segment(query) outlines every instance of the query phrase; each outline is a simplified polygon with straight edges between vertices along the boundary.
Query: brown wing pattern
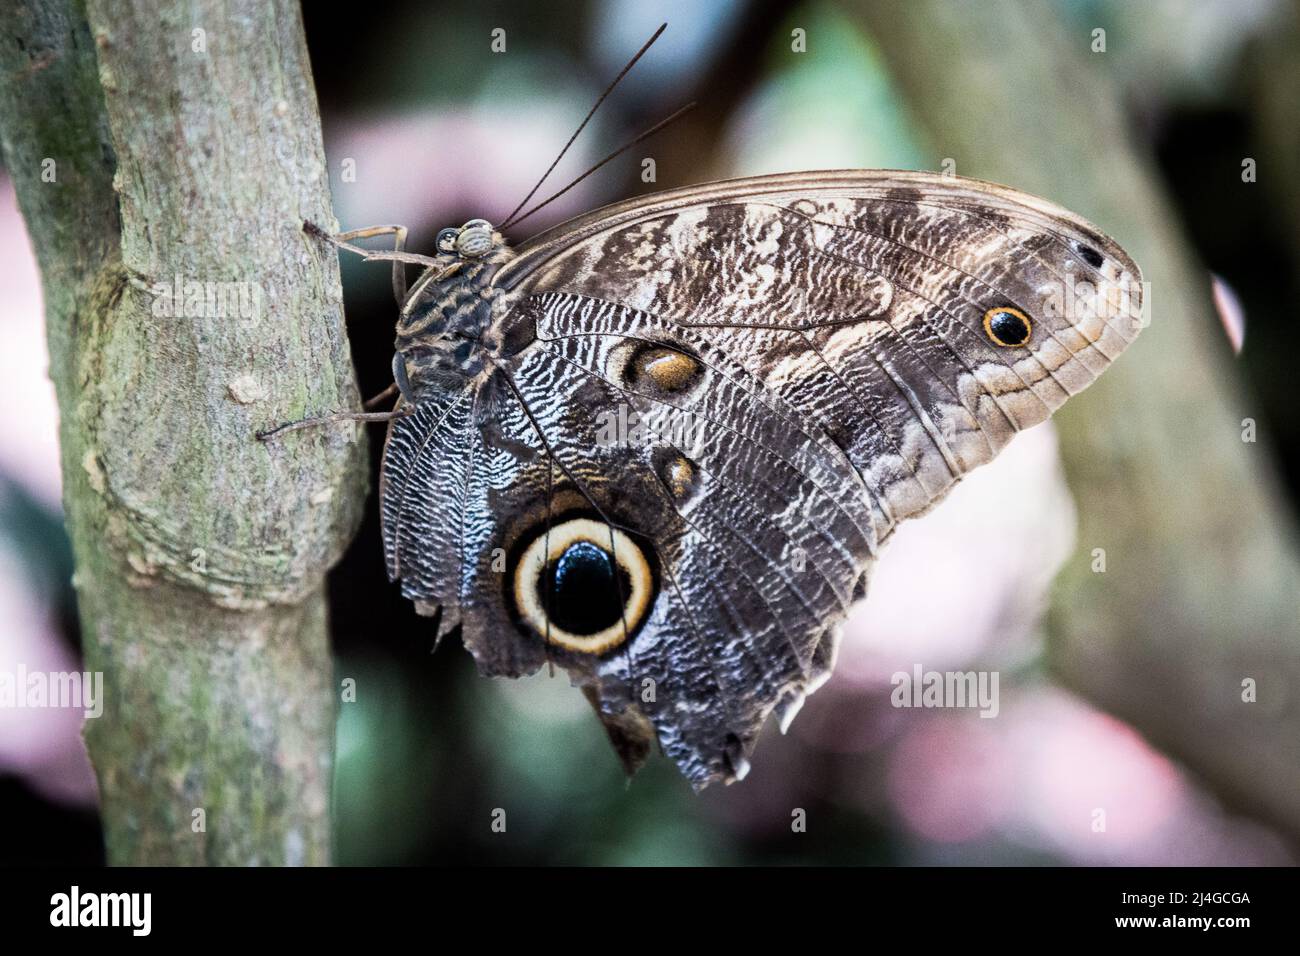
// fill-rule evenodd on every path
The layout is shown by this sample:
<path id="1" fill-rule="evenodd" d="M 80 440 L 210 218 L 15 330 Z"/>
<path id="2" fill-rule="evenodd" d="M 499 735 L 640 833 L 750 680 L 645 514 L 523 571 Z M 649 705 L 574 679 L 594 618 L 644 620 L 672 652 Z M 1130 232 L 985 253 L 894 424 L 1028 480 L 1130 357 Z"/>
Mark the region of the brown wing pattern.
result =
<path id="1" fill-rule="evenodd" d="M 468 516 L 459 597 L 468 645 L 489 673 L 518 674 L 552 658 L 588 689 L 622 753 L 641 751 L 652 733 L 696 786 L 742 776 L 758 732 L 774 708 L 785 723 L 833 665 L 838 624 L 864 590 L 873 558 L 899 521 L 929 509 L 968 471 L 991 459 L 1017 431 L 1038 423 L 1093 380 L 1135 337 L 1141 307 L 1138 269 L 1116 243 L 1067 211 L 1004 187 L 919 173 L 851 172 L 765 177 L 667 193 L 597 211 L 538 237 L 497 273 L 503 323 L 532 325 L 532 344 L 497 363 L 492 414 L 515 451 L 483 450 L 483 486 L 459 497 Z M 644 554 L 651 568 L 653 599 L 643 615 L 633 607 L 637 574 L 608 577 L 625 609 L 611 647 L 592 654 L 543 632 L 510 584 L 533 553 L 542 553 L 540 606 L 553 607 L 551 539 L 582 528 L 607 551 Z M 988 325 L 992 309 L 1027 318 L 1025 342 L 1001 345 Z M 413 575 L 425 599 L 446 602 L 432 581 L 448 570 L 441 564 Z M 432 528 L 431 503 L 393 505 Z M 609 421 L 639 422 L 640 432 L 609 441 Z M 493 551 L 506 556 L 504 573 L 489 570 Z M 456 484 L 456 465 L 439 479 Z"/>

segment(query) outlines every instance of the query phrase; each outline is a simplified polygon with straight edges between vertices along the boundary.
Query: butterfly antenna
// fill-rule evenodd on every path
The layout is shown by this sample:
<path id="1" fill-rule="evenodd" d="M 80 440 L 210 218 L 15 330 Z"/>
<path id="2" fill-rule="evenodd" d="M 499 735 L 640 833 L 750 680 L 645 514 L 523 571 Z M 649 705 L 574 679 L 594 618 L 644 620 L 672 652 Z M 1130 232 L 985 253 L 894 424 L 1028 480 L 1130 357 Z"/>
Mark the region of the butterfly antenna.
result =
<path id="1" fill-rule="evenodd" d="M 502 223 L 497 229 L 503 229 L 521 222 L 562 196 L 605 165 L 632 147 L 652 136 L 672 123 L 697 105 L 694 101 L 679 109 L 669 116 L 610 154 L 574 180 L 567 186 L 557 192 L 522 215 Z"/>
<path id="2" fill-rule="evenodd" d="M 665 30 L 668 25 L 665 21 L 629 61 L 604 91 L 541 178 L 498 228 L 505 228 L 513 218 L 533 197 L 573 144 L 604 101 L 618 84 L 622 80 Z"/>

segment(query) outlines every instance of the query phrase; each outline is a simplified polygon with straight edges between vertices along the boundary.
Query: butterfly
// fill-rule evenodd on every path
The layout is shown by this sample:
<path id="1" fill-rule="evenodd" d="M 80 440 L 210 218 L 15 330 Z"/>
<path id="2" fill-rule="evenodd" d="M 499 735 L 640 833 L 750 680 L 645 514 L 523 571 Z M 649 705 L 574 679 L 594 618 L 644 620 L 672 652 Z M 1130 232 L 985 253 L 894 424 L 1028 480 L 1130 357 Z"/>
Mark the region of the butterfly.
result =
<path id="1" fill-rule="evenodd" d="M 840 170 L 759 176 L 660 192 L 597 209 L 512 248 L 486 219 L 440 231 L 430 258 L 404 252 L 401 227 L 378 227 L 332 238 L 343 247 L 392 261 L 399 303 L 391 411 L 328 415 L 389 421 L 379 484 L 387 573 L 441 635 L 457 630 L 484 675 L 518 678 L 549 664 L 563 668 L 589 699 L 629 774 L 658 746 L 696 788 L 744 778 L 762 727 L 773 714 L 783 731 L 833 669 L 842 621 L 866 593 L 873 564 L 899 523 L 933 508 L 966 473 L 993 458 L 1017 432 L 1041 422 L 1104 371 L 1141 329 L 1141 274 L 1129 254 L 1097 228 L 1058 206 L 1004 186 L 925 171 Z M 350 240 L 383 233 L 396 236 L 395 252 L 366 252 Z M 414 261 L 424 270 L 408 291 L 403 268 Z"/>

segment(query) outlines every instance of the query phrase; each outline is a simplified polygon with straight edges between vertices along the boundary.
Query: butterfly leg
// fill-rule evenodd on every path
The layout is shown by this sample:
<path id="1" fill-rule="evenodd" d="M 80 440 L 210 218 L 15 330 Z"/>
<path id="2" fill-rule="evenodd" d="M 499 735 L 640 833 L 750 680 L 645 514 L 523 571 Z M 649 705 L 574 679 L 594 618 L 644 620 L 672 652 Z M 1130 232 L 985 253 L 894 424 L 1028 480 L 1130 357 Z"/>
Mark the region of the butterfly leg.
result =
<path id="1" fill-rule="evenodd" d="M 408 230 L 404 225 L 383 225 L 351 230 L 334 236 L 307 220 L 304 224 L 304 230 L 310 234 L 326 240 L 339 248 L 370 258 L 377 256 L 376 252 L 350 244 L 355 240 L 390 235 L 394 237 L 392 272 L 392 284 L 395 298 L 399 308 L 404 303 L 407 293 L 407 284 L 405 272 L 405 265 L 408 260 L 403 257 Z"/>
<path id="2" fill-rule="evenodd" d="M 400 390 L 397 383 L 393 382 L 381 392 L 363 402 L 363 409 L 369 410 L 374 408 L 389 398 L 394 398 L 398 395 Z"/>
<path id="3" fill-rule="evenodd" d="M 258 440 L 266 442 L 292 431 L 334 423 L 349 421 L 376 422 L 389 421 L 409 415 L 414 411 L 414 406 L 404 405 L 399 408 L 384 412 L 345 412 L 309 418 L 282 424 L 269 429 L 260 430 L 255 433 Z"/>

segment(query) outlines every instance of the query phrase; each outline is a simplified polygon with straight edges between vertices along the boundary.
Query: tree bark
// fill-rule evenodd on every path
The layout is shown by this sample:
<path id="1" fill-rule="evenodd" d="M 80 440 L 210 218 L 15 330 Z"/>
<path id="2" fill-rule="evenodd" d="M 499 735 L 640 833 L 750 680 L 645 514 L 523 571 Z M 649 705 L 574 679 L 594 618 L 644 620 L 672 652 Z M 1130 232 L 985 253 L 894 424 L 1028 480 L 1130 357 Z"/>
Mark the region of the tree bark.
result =
<path id="1" fill-rule="evenodd" d="M 344 329 L 336 257 L 301 232 L 304 218 L 333 227 L 318 113 L 298 6 L 288 0 L 17 0 L 6 5 L 0 42 L 0 124 L 4 152 L 42 272 L 53 378 L 58 393 L 65 511 L 73 544 L 86 669 L 104 673 L 104 713 L 87 723 L 86 742 L 98 776 L 108 857 L 113 864 L 321 864 L 329 862 L 329 812 L 335 709 L 323 582 L 360 521 L 366 482 L 364 436 L 354 424 L 299 432 L 264 446 L 253 432 L 280 421 L 359 405 Z"/>
<path id="2" fill-rule="evenodd" d="M 898 4 L 858 0 L 855 6 L 938 149 L 934 165 L 951 156 L 959 173 L 1018 186 L 1074 209 L 1116 237 L 1140 264 L 1148 285 L 1151 326 L 1104 377 L 1058 416 L 1066 469 L 1080 512 L 1079 547 L 1057 582 L 1049 624 L 1049 663 L 1057 679 L 1128 722 L 1201 775 L 1226 802 L 1300 837 L 1300 711 L 1294 699 L 1300 634 L 1300 561 L 1294 529 L 1276 493 L 1267 441 L 1243 443 L 1243 420 L 1253 415 L 1230 365 L 1231 351 L 1211 309 L 1209 276 L 1189 252 L 1147 161 L 1133 145 L 1104 52 L 1093 52 L 1091 28 L 1068 28 L 1043 0 L 961 3 L 927 0 Z M 1235 164 L 1207 189 L 1246 188 Z M 1093 571 L 1095 548 L 1105 549 L 1106 572 Z M 1257 701 L 1243 699 L 1246 679 L 1256 682 Z"/>

